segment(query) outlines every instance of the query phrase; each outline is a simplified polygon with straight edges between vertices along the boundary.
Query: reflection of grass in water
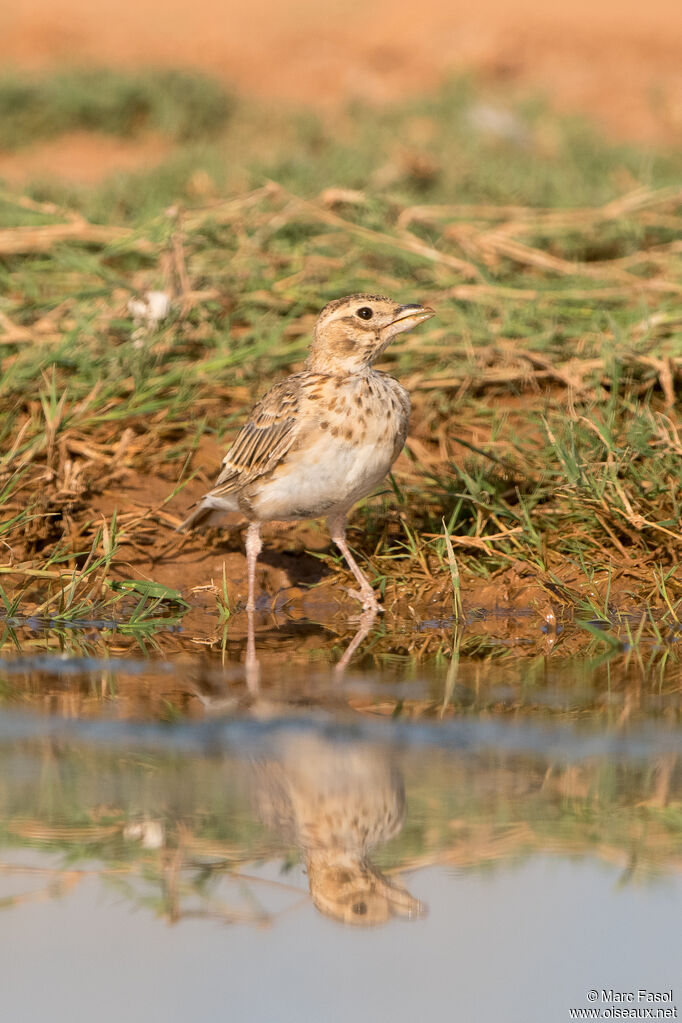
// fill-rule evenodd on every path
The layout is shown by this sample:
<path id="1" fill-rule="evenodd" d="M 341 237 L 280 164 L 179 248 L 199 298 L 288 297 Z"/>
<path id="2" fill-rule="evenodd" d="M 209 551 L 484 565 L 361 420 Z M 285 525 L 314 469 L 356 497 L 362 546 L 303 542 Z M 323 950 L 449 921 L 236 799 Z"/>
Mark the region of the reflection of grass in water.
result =
<path id="1" fill-rule="evenodd" d="M 409 788 L 409 817 L 403 833 L 378 854 L 377 861 L 398 868 L 442 863 L 463 869 L 500 865 L 536 854 L 595 856 L 633 868 L 640 877 L 682 869 L 679 847 L 682 805 L 679 768 L 674 757 L 661 757 L 641 766 L 606 763 L 567 765 L 545 763 L 528 757 L 496 762 L 479 758 L 464 766 L 461 762 L 441 764 L 443 778 L 436 782 L 435 771 Z"/>
<path id="2" fill-rule="evenodd" d="M 99 558 L 106 556 L 103 527 L 90 506 L 98 489 L 121 489 L 120 467 L 185 482 L 203 430 L 230 431 L 253 397 L 302 360 L 313 318 L 325 300 L 358 289 L 431 302 L 439 313 L 417 336 L 403 338 L 387 352 L 387 361 L 413 393 L 414 413 L 407 458 L 396 471 L 392 499 L 373 498 L 356 511 L 357 541 L 389 603 L 452 602 L 452 583 L 443 520 L 451 534 L 463 601 L 469 584 L 511 571 L 537 582 L 541 599 L 581 616 L 609 615 L 614 592 L 620 604 L 651 602 L 662 610 L 655 623 L 663 638 L 679 617 L 680 427 L 675 388 L 682 364 L 679 304 L 682 270 L 676 239 L 682 226 L 679 154 L 652 154 L 608 143 L 575 120 L 558 118 L 539 104 L 523 104 L 513 111 L 514 131 L 493 135 L 472 86 L 457 82 L 432 97 L 384 110 L 356 109 L 329 125 L 312 115 L 296 118 L 240 105 L 211 146 L 183 145 L 163 167 L 149 174 L 122 176 L 94 191 L 76 192 L 50 182 L 34 188 L 30 200 L 6 193 L 0 211 L 5 296 L 0 307 L 5 370 L 0 390 L 4 455 L 0 462 L 0 498 L 7 515 L 1 538 L 13 550 L 10 602 L 24 585 L 27 606 L 56 598 L 35 582 L 59 552 L 76 578 L 94 543 Z M 175 520 L 163 505 L 117 518 L 119 536 L 135 544 L 171 543 Z M 204 122 L 192 114 L 192 90 L 166 88 L 150 77 L 149 94 L 162 96 L 173 116 L 150 101 L 150 122 L 177 122 L 176 138 Z M 169 319 L 135 332 L 126 301 L 149 288 L 167 289 L 175 299 Z M 109 90 L 112 106 L 129 93 L 123 78 Z M 78 77 L 65 89 L 57 77 L 49 89 L 87 93 Z M 116 113 L 118 130 L 131 132 L 135 124 Z M 279 184 L 257 188 L 266 173 Z M 74 596 L 73 578 L 58 583 Z"/>
<path id="3" fill-rule="evenodd" d="M 130 753 L 124 757 L 66 746 L 57 758 L 43 759 L 39 778 L 27 769 L 26 750 L 21 753 L 22 771 L 17 771 L 11 751 L 0 753 L 5 781 L 0 794 L 0 845 L 13 849 L 12 862 L 16 870 L 18 849 L 29 848 L 62 855 L 57 878 L 86 866 L 117 886 L 128 899 L 176 919 L 198 899 L 208 912 L 221 879 L 248 872 L 251 864 L 290 857 L 292 852 L 280 835 L 266 833 L 254 816 L 248 792 L 253 779 L 247 764 L 232 760 L 188 759 Z M 383 870 L 412 869 L 437 864 L 459 869 L 491 869 L 541 854 L 596 857 L 622 865 L 624 880 L 659 876 L 681 870 L 682 791 L 679 767 L 674 758 L 661 757 L 642 764 L 589 763 L 565 766 L 533 757 L 448 757 L 423 753 L 404 762 L 409 815 L 401 833 L 390 842 L 371 851 L 371 859 Z M 262 912 L 240 908 L 225 916 L 235 920 L 260 918 Z M 258 881 L 243 884 L 257 895 Z M 155 838 L 145 849 L 145 836 Z"/>
<path id="4" fill-rule="evenodd" d="M 675 646 L 639 640 L 624 649 L 602 643 L 604 633 L 567 626 L 559 638 L 563 645 L 549 657 L 542 632 L 534 641 L 507 632 L 511 622 L 474 623 L 453 633 L 451 625 L 430 630 L 379 625 L 358 650 L 342 691 L 332 670 L 353 638 L 353 624 L 292 622 L 280 617 L 256 637 L 266 702 L 284 714 L 307 707 L 382 718 L 389 728 L 391 719 L 435 721 L 489 716 L 529 721 L 581 723 L 618 730 L 618 722 L 626 718 L 630 724 L 654 721 L 664 713 L 670 725 L 681 717 L 678 695 L 682 679 L 682 662 Z M 89 717 L 115 711 L 128 719 L 169 720 L 192 718 L 200 702 L 210 709 L 234 710 L 251 700 L 241 668 L 247 641 L 237 616 L 214 628 L 214 649 L 223 649 L 226 673 L 214 662 L 215 675 L 207 676 L 191 630 L 174 627 L 184 608 L 144 597 L 144 611 L 136 623 L 131 614 L 135 606 L 122 599 L 115 609 L 124 626 L 59 620 L 6 625 L 0 640 L 32 660 L 15 660 L 0 670 L 0 703 L 40 708 L 47 702 L 55 715 Z M 620 628 L 620 644 L 628 643 L 628 628 Z"/>

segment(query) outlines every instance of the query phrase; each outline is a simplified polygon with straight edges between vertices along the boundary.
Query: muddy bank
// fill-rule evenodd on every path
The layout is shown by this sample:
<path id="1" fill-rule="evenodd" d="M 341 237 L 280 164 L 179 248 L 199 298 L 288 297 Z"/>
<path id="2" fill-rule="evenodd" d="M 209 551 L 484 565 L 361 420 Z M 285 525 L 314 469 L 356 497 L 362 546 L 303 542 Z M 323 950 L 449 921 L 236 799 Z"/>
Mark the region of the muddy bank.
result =
<path id="1" fill-rule="evenodd" d="M 632 572 L 630 563 L 605 567 L 590 580 L 564 560 L 554 571 L 542 571 L 517 560 L 486 578 L 464 566 L 460 581 L 461 609 L 456 616 L 451 575 L 445 567 L 424 572 L 424 564 L 406 565 L 399 576 L 386 580 L 382 625 L 393 638 L 394 649 L 436 651 L 458 623 L 467 633 L 530 653 L 548 652 L 560 644 L 567 653 L 580 651 L 591 638 L 575 622 L 595 622 L 616 630 L 638 629 L 644 616 L 646 631 L 667 609 Z M 173 476 L 125 470 L 112 488 L 90 495 L 78 518 L 86 514 L 89 521 L 118 522 L 119 544 L 108 570 L 108 581 L 146 580 L 178 591 L 189 607 L 182 612 L 182 646 L 188 641 L 212 647 L 222 643 L 227 619 L 231 638 L 238 645 L 245 640 L 247 574 L 243 540 L 245 521 L 235 514 L 226 530 L 212 529 L 187 535 L 175 532 L 191 504 L 205 493 L 209 477 L 201 470 L 176 496 Z M 351 637 L 361 609 L 349 592 L 353 581 L 348 572 L 334 565 L 335 552 L 323 520 L 300 523 L 272 523 L 263 527 L 264 549 L 258 563 L 258 632 L 265 638 L 273 629 L 279 636 L 274 660 L 282 656 L 282 642 L 289 625 L 320 623 L 331 647 L 339 637 Z M 15 544 L 14 561 L 18 573 L 6 572 L 5 583 L 11 593 L 23 587 L 22 614 L 30 613 L 56 584 L 36 578 L 30 583 L 21 573 L 22 548 Z M 219 447 L 213 439 L 202 441 L 202 464 L 217 464 Z M 349 537 L 362 551 L 363 535 L 350 521 Z M 292 643 L 292 649 L 302 642 L 300 629 Z M 486 554 L 481 550 L 480 571 L 485 570 Z M 165 636 L 164 647 L 177 645 L 174 639 Z"/>

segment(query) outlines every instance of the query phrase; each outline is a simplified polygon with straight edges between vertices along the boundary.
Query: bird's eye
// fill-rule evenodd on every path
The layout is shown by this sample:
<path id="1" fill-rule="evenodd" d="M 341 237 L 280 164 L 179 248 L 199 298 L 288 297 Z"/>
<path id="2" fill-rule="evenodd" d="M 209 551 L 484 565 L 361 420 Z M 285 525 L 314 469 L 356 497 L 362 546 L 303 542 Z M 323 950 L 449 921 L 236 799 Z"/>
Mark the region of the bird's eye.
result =
<path id="1" fill-rule="evenodd" d="M 352 905 L 352 912 L 356 915 L 365 915 L 367 912 L 367 906 L 365 902 L 357 902 Z"/>
<path id="2" fill-rule="evenodd" d="M 365 320 L 371 319 L 373 315 L 373 310 L 368 307 L 363 307 L 357 310 L 357 316 Z"/>

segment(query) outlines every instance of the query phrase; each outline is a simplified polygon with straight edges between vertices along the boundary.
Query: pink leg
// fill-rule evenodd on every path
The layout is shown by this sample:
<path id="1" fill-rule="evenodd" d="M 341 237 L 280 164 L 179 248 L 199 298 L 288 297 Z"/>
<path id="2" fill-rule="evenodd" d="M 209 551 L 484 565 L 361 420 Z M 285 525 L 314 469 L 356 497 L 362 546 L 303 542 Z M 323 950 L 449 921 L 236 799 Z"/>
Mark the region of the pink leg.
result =
<path id="1" fill-rule="evenodd" d="M 341 658 L 334 668 L 334 674 L 338 679 L 342 679 L 346 669 L 352 658 L 355 652 L 369 633 L 374 622 L 377 616 L 377 612 L 374 608 L 363 610 L 360 620 L 358 630 Z"/>
<path id="2" fill-rule="evenodd" d="M 245 544 L 247 559 L 248 585 L 248 598 L 246 608 L 247 612 L 253 612 L 255 609 L 255 579 L 257 558 L 262 548 L 262 542 L 260 536 L 260 523 L 256 522 L 251 522 L 248 527 Z"/>
<path id="3" fill-rule="evenodd" d="M 253 697 L 257 697 L 260 692 L 260 667 L 257 657 L 255 641 L 254 614 L 253 610 L 247 610 L 247 644 L 245 666 L 245 673 L 247 688 Z"/>
<path id="4" fill-rule="evenodd" d="M 376 612 L 382 610 L 370 583 L 357 564 L 348 547 L 345 536 L 345 514 L 328 518 L 328 525 L 331 537 L 340 550 L 359 585 L 360 591 L 354 594 L 360 599 L 364 610 Z"/>

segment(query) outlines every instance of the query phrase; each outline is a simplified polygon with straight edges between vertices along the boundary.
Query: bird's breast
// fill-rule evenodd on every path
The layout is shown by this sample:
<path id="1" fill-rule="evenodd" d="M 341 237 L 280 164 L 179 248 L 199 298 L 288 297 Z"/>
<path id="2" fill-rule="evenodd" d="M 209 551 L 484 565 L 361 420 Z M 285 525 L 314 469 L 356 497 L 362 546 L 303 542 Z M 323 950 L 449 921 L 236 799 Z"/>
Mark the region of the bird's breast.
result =
<path id="1" fill-rule="evenodd" d="M 249 499 L 253 511 L 261 520 L 308 518 L 349 508 L 356 501 L 370 493 L 386 475 L 403 445 L 409 416 L 409 398 L 396 382 L 373 373 L 377 379 L 347 380 L 327 388 L 326 393 L 316 394 L 305 404 L 303 413 L 307 420 L 301 429 L 299 441 L 266 480 L 261 480 Z"/>

